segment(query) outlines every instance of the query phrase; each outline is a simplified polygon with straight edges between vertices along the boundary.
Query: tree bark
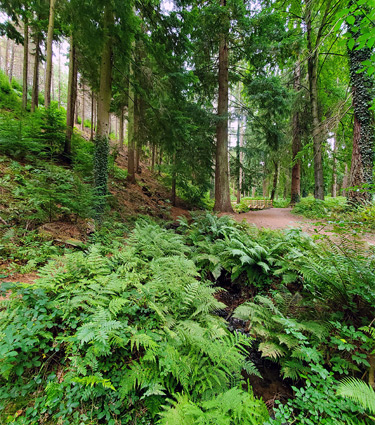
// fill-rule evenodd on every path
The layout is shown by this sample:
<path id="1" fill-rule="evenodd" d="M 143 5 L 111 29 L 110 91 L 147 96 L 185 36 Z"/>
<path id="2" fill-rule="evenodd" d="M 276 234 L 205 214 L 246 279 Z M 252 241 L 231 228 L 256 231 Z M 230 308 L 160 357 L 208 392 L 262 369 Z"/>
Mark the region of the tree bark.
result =
<path id="1" fill-rule="evenodd" d="M 135 93 L 132 80 L 134 74 L 134 70 L 132 62 L 130 64 L 129 76 L 130 76 L 129 80 L 128 103 L 128 170 L 127 181 L 132 184 L 136 183 L 135 176 L 135 149 L 136 145 L 135 140 L 135 114 L 136 104 Z M 134 51 L 134 42 L 132 48 Z"/>
<path id="2" fill-rule="evenodd" d="M 48 27 L 47 43 L 46 62 L 46 68 L 45 91 L 45 108 L 49 108 L 51 100 L 51 92 L 52 70 L 52 47 L 54 27 L 54 22 L 55 8 L 56 0 L 50 0 L 49 18 Z"/>
<path id="3" fill-rule="evenodd" d="M 292 170 L 291 193 L 291 205 L 295 205 L 296 203 L 300 202 L 301 192 L 300 186 L 301 180 L 301 161 L 296 158 L 301 149 L 301 142 L 300 119 L 300 115 L 298 110 L 294 110 L 292 118 L 292 129 L 293 133 L 292 146 Z M 301 73 L 300 64 L 298 61 L 294 70 L 294 89 L 297 93 L 300 89 L 300 81 Z"/>
<path id="4" fill-rule="evenodd" d="M 323 165 L 321 136 L 319 115 L 318 110 L 318 52 L 320 39 L 317 35 L 317 38 L 314 47 L 312 39 L 313 35 L 311 11 L 312 1 L 307 8 L 306 19 L 308 54 L 308 73 L 310 96 L 310 104 L 313 128 L 312 133 L 314 157 L 314 181 L 315 179 L 314 195 L 315 199 L 319 199 L 324 200 L 324 188 Z"/>
<path id="5" fill-rule="evenodd" d="M 152 174 L 154 171 L 155 161 L 156 147 L 156 146 L 153 142 L 152 147 L 152 153 L 151 166 L 151 170 Z"/>
<path id="6" fill-rule="evenodd" d="M 219 51 L 219 71 L 218 78 L 219 84 L 218 107 L 218 120 L 216 128 L 216 139 L 217 137 L 216 150 L 215 177 L 215 201 L 214 210 L 224 212 L 233 212 L 230 198 L 229 179 L 228 154 L 228 68 L 229 64 L 228 59 L 228 51 L 227 36 L 226 31 L 220 34 Z M 220 0 L 221 7 L 226 7 L 226 0 Z"/>
<path id="7" fill-rule="evenodd" d="M 120 110 L 119 123 L 119 145 L 121 150 L 123 150 L 124 146 L 124 109 L 122 106 Z"/>
<path id="8" fill-rule="evenodd" d="M 84 123 L 85 113 L 85 86 L 83 82 L 82 83 L 82 110 L 81 125 L 81 129 L 83 133 L 85 129 Z"/>
<path id="9" fill-rule="evenodd" d="M 237 152 L 236 151 L 237 167 L 237 197 L 236 201 L 238 205 L 239 204 L 241 200 L 241 168 L 240 147 L 240 142 L 241 122 L 241 117 L 238 118 L 237 137 L 237 144 L 236 148 Z"/>
<path id="10" fill-rule="evenodd" d="M 109 126 L 110 106 L 112 94 L 111 93 L 112 71 L 112 37 L 110 32 L 110 28 L 113 24 L 114 18 L 111 2 L 106 2 L 104 8 L 103 36 L 100 67 L 100 80 L 98 98 L 97 129 L 95 144 L 94 169 L 94 183 L 96 199 L 95 207 L 96 219 L 100 222 L 103 215 L 106 203 L 107 190 L 108 170 L 109 142 Z"/>
<path id="11" fill-rule="evenodd" d="M 363 67 L 363 62 L 371 60 L 371 49 L 364 47 L 358 50 L 358 39 L 361 33 L 360 28 L 363 15 L 356 15 L 354 25 L 349 27 L 351 34 L 355 41 L 355 45 L 351 51 L 349 48 L 350 81 L 352 85 L 352 93 L 354 114 L 353 146 L 349 186 L 352 188 L 348 194 L 348 200 L 355 205 L 363 205 L 371 202 L 372 198 L 371 190 L 373 183 L 373 177 L 374 143 L 375 139 L 374 130 L 374 119 L 372 111 L 369 110 L 373 100 L 373 79 L 365 72 L 359 72 Z M 356 27 L 358 31 L 354 31 Z"/>
<path id="12" fill-rule="evenodd" d="M 73 133 L 74 123 L 74 115 L 77 92 L 77 70 L 76 49 L 74 40 L 72 34 L 70 37 L 70 47 L 69 70 L 68 85 L 67 108 L 67 113 L 66 117 L 67 125 L 65 141 L 64 150 L 64 156 L 69 163 L 71 159 L 71 138 Z"/>
<path id="13" fill-rule="evenodd" d="M 8 76 L 9 68 L 9 55 L 10 41 L 8 37 L 6 40 L 5 57 L 5 62 L 4 67 L 5 75 Z"/>
<path id="14" fill-rule="evenodd" d="M 58 66 L 58 106 L 60 109 L 61 105 L 61 43 L 59 43 L 59 49 Z"/>
<path id="15" fill-rule="evenodd" d="M 95 91 L 91 90 L 91 122 L 90 137 L 90 141 L 93 141 L 94 137 L 94 102 L 95 104 L 94 92 Z"/>
<path id="16" fill-rule="evenodd" d="M 22 104 L 22 110 L 26 110 L 27 106 L 28 78 L 28 67 L 29 45 L 29 29 L 28 20 L 29 19 L 25 18 L 24 23 L 24 46 L 23 67 L 23 83 Z"/>
<path id="17" fill-rule="evenodd" d="M 333 141 L 333 157 L 332 176 L 332 189 L 331 196 L 336 198 L 337 194 L 337 139 L 336 134 L 334 134 Z"/>
<path id="18" fill-rule="evenodd" d="M 278 161 L 274 160 L 274 173 L 273 182 L 270 199 L 273 201 L 275 197 L 277 186 L 278 177 L 279 169 L 279 165 Z"/>
<path id="19" fill-rule="evenodd" d="M 12 40 L 11 45 L 11 55 L 9 67 L 9 75 L 8 73 L 9 78 L 9 82 L 10 84 L 12 83 L 13 73 L 14 66 L 15 48 L 15 44 Z"/>
<path id="20" fill-rule="evenodd" d="M 38 107 L 39 101 L 39 75 L 40 41 L 40 34 L 41 33 L 37 32 L 34 39 L 35 47 L 35 60 L 34 64 L 33 81 L 32 95 L 31 108 L 31 112 L 34 112 L 37 107 Z"/>

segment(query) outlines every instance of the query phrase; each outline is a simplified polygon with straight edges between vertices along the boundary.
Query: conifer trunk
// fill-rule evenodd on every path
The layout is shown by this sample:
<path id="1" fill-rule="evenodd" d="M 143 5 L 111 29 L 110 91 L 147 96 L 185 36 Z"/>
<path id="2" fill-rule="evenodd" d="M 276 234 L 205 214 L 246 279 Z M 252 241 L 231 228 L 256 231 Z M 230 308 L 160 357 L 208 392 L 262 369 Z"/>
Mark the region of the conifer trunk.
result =
<path id="1" fill-rule="evenodd" d="M 9 60 L 9 55 L 10 41 L 8 37 L 6 40 L 5 57 L 5 62 L 4 67 L 5 75 L 8 76 Z"/>
<path id="2" fill-rule="evenodd" d="M 333 198 L 337 196 L 337 139 L 336 134 L 334 134 L 333 143 L 333 158 L 332 177 L 332 190 L 331 195 Z"/>
<path id="3" fill-rule="evenodd" d="M 228 92 L 229 88 L 228 83 L 228 47 L 226 29 L 220 34 L 219 51 L 219 69 L 218 80 L 219 84 L 218 105 L 218 120 L 216 128 L 216 140 L 217 138 L 216 149 L 215 178 L 215 201 L 214 210 L 224 212 L 233 212 L 230 198 L 229 179 L 228 154 Z M 226 7 L 226 0 L 220 0 L 221 7 Z"/>
<path id="4" fill-rule="evenodd" d="M 84 125 L 85 109 L 85 86 L 83 82 L 82 83 L 82 110 L 81 125 L 81 129 L 83 133 L 85 129 Z"/>
<path id="5" fill-rule="evenodd" d="M 128 169 L 127 182 L 134 184 L 135 182 L 135 133 L 134 129 L 135 125 L 135 102 L 136 104 L 135 94 L 132 82 L 133 72 L 134 74 L 132 62 L 130 65 L 130 71 L 128 98 Z M 133 46 L 134 49 L 134 43 Z"/>
<path id="6" fill-rule="evenodd" d="M 110 28 L 113 24 L 114 18 L 111 2 L 106 2 L 104 8 L 103 37 L 100 66 L 100 80 L 98 97 L 97 130 L 95 141 L 94 172 L 94 183 L 96 199 L 95 206 L 96 219 L 100 222 L 105 209 L 107 192 L 109 144 L 109 125 L 111 94 L 112 68 L 112 38 L 110 32 Z"/>
<path id="7" fill-rule="evenodd" d="M 313 130 L 312 131 L 314 158 L 314 181 L 315 179 L 314 195 L 315 199 L 319 199 L 324 200 L 324 189 L 323 166 L 322 147 L 320 129 L 320 123 L 318 109 L 318 49 L 320 40 L 318 35 L 314 47 L 312 37 L 313 37 L 312 20 L 311 13 L 312 1 L 307 8 L 306 21 L 308 52 L 308 73 L 310 96 L 310 104 L 312 119 Z"/>
<path id="8" fill-rule="evenodd" d="M 52 70 L 52 47 L 54 27 L 54 22 L 55 8 L 56 0 L 50 0 L 49 20 L 48 25 L 47 43 L 46 62 L 46 68 L 45 91 L 45 108 L 49 108 L 51 100 L 51 92 Z"/>
<path id="9" fill-rule="evenodd" d="M 91 122 L 90 137 L 90 141 L 93 141 L 94 137 L 94 105 L 95 103 L 94 92 L 95 91 L 91 90 Z"/>
<path id="10" fill-rule="evenodd" d="M 39 101 L 38 96 L 39 98 L 39 71 L 40 43 L 40 34 L 38 31 L 37 33 L 34 40 L 35 44 L 35 58 L 33 76 L 32 98 L 31 103 L 31 112 L 34 112 L 37 107 L 38 107 Z"/>
<path id="11" fill-rule="evenodd" d="M 279 165 L 278 161 L 274 160 L 274 173 L 273 182 L 270 199 L 273 201 L 275 197 L 277 186 L 278 177 L 279 169 Z"/>
<path id="12" fill-rule="evenodd" d="M 124 109 L 122 106 L 120 110 L 119 125 L 119 141 L 120 149 L 122 150 L 124 147 Z"/>
<path id="13" fill-rule="evenodd" d="M 15 49 L 15 44 L 12 40 L 11 45 L 11 54 L 9 68 L 9 75 L 8 73 L 9 79 L 9 83 L 11 84 L 13 76 L 14 63 Z"/>
<path id="14" fill-rule="evenodd" d="M 241 118 L 240 116 L 238 120 L 237 137 L 237 144 L 236 148 L 237 152 L 236 151 L 237 167 L 237 197 L 236 201 L 238 205 L 239 204 L 241 200 L 241 168 L 240 147 L 240 142 L 241 122 Z"/>
<path id="15" fill-rule="evenodd" d="M 59 49 L 58 66 L 58 106 L 60 109 L 61 105 L 61 43 L 59 43 Z"/>
<path id="16" fill-rule="evenodd" d="M 24 46 L 23 67 L 23 81 L 22 102 L 22 110 L 26 110 L 27 106 L 27 102 L 28 80 L 28 67 L 29 45 L 29 29 L 28 20 L 29 19 L 25 18 L 24 23 Z"/>
<path id="17" fill-rule="evenodd" d="M 64 156 L 68 162 L 70 162 L 71 154 L 71 138 L 73 133 L 74 123 L 74 115 L 76 99 L 77 91 L 77 70 L 76 49 L 74 40 L 72 34 L 70 37 L 70 47 L 69 70 L 68 85 L 67 108 L 67 113 L 66 117 L 67 125 L 65 141 L 64 150 Z"/>
<path id="18" fill-rule="evenodd" d="M 298 111 L 294 111 L 292 118 L 292 129 L 293 133 L 292 146 L 292 164 L 293 162 L 292 170 L 291 193 L 291 205 L 295 205 L 296 203 L 300 202 L 301 192 L 300 186 L 301 178 L 301 161 L 296 159 L 297 156 L 301 149 L 301 142 L 300 119 L 300 115 Z M 294 89 L 297 93 L 300 89 L 300 79 L 301 73 L 300 64 L 298 61 L 294 71 Z"/>
<path id="19" fill-rule="evenodd" d="M 365 72 L 359 72 L 363 67 L 363 62 L 371 59 L 371 50 L 365 46 L 357 51 L 358 39 L 361 33 L 359 29 L 363 18 L 362 14 L 355 17 L 355 23 L 349 30 L 356 43 L 352 50 L 349 49 L 350 81 L 352 86 L 352 92 L 354 115 L 353 146 L 349 185 L 354 188 L 348 192 L 348 200 L 355 205 L 363 205 L 372 201 L 372 195 L 369 190 L 372 188 L 373 180 L 374 140 L 375 142 L 374 127 L 374 117 L 372 111 L 369 110 L 373 100 L 373 79 Z M 358 31 L 354 31 L 355 27 Z"/>

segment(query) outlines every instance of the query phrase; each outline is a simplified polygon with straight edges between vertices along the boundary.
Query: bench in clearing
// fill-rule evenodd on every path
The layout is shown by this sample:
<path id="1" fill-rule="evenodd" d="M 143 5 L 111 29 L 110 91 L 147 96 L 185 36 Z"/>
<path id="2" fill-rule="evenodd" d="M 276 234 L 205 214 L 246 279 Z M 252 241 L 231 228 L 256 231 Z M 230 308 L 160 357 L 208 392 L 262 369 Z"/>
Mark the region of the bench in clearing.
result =
<path id="1" fill-rule="evenodd" d="M 273 208 L 273 202 L 272 200 L 268 200 L 262 199 L 264 200 L 243 200 L 242 202 L 246 204 L 249 208 L 250 209 L 258 210 L 263 209 Z"/>

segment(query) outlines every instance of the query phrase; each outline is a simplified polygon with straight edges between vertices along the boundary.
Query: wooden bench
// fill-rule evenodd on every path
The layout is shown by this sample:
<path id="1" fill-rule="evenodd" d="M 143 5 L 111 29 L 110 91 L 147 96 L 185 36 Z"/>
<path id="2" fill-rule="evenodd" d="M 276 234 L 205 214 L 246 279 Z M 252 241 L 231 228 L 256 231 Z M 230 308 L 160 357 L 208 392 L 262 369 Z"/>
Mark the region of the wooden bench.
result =
<path id="1" fill-rule="evenodd" d="M 259 210 L 271 208 L 273 207 L 273 201 L 271 200 L 267 200 L 263 199 L 261 200 L 245 200 L 241 202 L 245 203 L 251 210 Z M 234 205 L 238 205 L 235 201 L 234 204 Z"/>

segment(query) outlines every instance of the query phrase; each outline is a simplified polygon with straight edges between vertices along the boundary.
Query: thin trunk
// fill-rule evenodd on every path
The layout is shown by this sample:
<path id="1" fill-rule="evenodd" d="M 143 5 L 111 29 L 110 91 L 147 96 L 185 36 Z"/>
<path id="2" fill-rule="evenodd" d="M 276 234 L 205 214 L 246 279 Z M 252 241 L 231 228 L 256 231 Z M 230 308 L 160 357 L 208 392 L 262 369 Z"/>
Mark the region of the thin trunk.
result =
<path id="1" fill-rule="evenodd" d="M 219 84 L 218 107 L 218 120 L 216 128 L 216 136 L 217 140 L 216 149 L 215 180 L 215 200 L 214 211 L 233 212 L 230 198 L 229 179 L 228 154 L 228 68 L 229 64 L 228 59 L 228 48 L 226 31 L 220 34 L 219 53 L 219 71 L 218 80 Z M 221 7 L 226 7 L 226 0 L 220 0 Z"/>
<path id="2" fill-rule="evenodd" d="M 177 176 L 176 167 L 176 154 L 174 154 L 173 161 L 172 181 L 171 196 L 171 200 L 172 206 L 176 206 L 176 174 Z"/>
<path id="3" fill-rule="evenodd" d="M 139 132 L 140 124 L 140 101 L 139 96 L 135 95 L 135 101 L 134 122 L 134 131 L 135 153 L 135 173 L 138 174 L 139 172 L 140 155 L 141 151 Z"/>
<path id="4" fill-rule="evenodd" d="M 236 157 L 237 161 L 237 201 L 236 199 L 237 204 L 239 204 L 241 200 L 241 176 L 240 178 L 241 172 L 240 149 L 240 142 L 241 122 L 241 118 L 240 116 L 238 120 L 237 135 Z"/>
<path id="5" fill-rule="evenodd" d="M 337 141 L 336 134 L 334 134 L 333 143 L 333 158 L 332 177 L 332 191 L 331 193 L 332 197 L 336 197 L 337 195 Z"/>
<path id="6" fill-rule="evenodd" d="M 15 51 L 15 44 L 12 40 L 11 47 L 11 55 L 9 67 L 9 83 L 11 84 L 13 76 L 14 63 Z"/>
<path id="7" fill-rule="evenodd" d="M 262 193 L 264 198 L 267 198 L 268 186 L 267 178 L 264 178 L 262 184 Z"/>
<path id="8" fill-rule="evenodd" d="M 270 199 L 273 201 L 275 197 L 277 186 L 278 177 L 279 169 L 279 165 L 278 161 L 274 160 L 274 173 L 272 189 Z"/>
<path id="9" fill-rule="evenodd" d="M 23 68 L 23 83 L 22 104 L 22 110 L 26 110 L 27 106 L 27 102 L 28 78 L 28 67 L 29 45 L 29 27 L 27 18 L 25 18 L 24 25 L 24 47 Z"/>
<path id="10" fill-rule="evenodd" d="M 8 76 L 9 62 L 9 57 L 10 41 L 8 37 L 6 41 L 5 59 L 4 69 L 6 76 Z"/>
<path id="11" fill-rule="evenodd" d="M 82 110 L 81 125 L 81 129 L 84 133 L 85 128 L 84 124 L 85 112 L 85 86 L 83 82 L 82 83 Z"/>
<path id="12" fill-rule="evenodd" d="M 151 167 L 151 171 L 153 174 L 154 170 L 155 162 L 156 146 L 155 144 L 152 144 L 152 152 Z"/>
<path id="13" fill-rule="evenodd" d="M 346 196 L 347 194 L 347 190 L 349 183 L 349 168 L 347 163 L 345 163 L 344 174 L 342 186 L 342 196 Z"/>
<path id="14" fill-rule="evenodd" d="M 91 94 L 91 122 L 90 137 L 90 141 L 93 141 L 94 137 L 94 104 L 95 100 L 94 96 L 94 92 L 92 89 Z"/>
<path id="15" fill-rule="evenodd" d="M 136 147 L 135 138 L 135 113 L 136 105 L 135 92 L 133 87 L 132 80 L 134 74 L 133 63 L 130 63 L 129 78 L 128 105 L 128 170 L 127 181 L 133 184 L 136 182 L 135 177 L 135 145 Z M 134 42 L 132 48 L 134 49 Z"/>
<path id="16" fill-rule="evenodd" d="M 120 149 L 123 149 L 124 147 L 124 111 L 123 107 L 121 107 L 119 121 L 119 143 Z"/>
<path id="17" fill-rule="evenodd" d="M 317 38 L 315 46 L 312 45 L 312 21 L 311 12 L 312 2 L 309 2 L 310 5 L 307 10 L 306 21 L 307 36 L 308 52 L 309 52 L 308 59 L 308 73 L 310 96 L 310 105 L 312 117 L 313 130 L 312 131 L 314 158 L 314 178 L 315 182 L 314 195 L 315 199 L 319 199 L 324 200 L 324 186 L 323 169 L 322 146 L 321 142 L 322 138 L 320 128 L 320 123 L 318 109 L 318 54 L 319 38 Z"/>
<path id="18" fill-rule="evenodd" d="M 74 115 L 76 99 L 77 91 L 77 70 L 76 49 L 74 40 L 72 34 L 70 37 L 70 47 L 69 70 L 68 84 L 67 107 L 67 117 L 66 115 L 67 126 L 64 149 L 64 155 L 69 163 L 71 159 L 71 138 L 73 133 L 74 123 Z"/>
<path id="19" fill-rule="evenodd" d="M 54 22 L 55 8 L 56 0 L 50 0 L 49 18 L 48 27 L 47 43 L 46 62 L 46 68 L 45 91 L 45 106 L 47 109 L 50 105 L 51 99 L 51 92 L 52 70 L 52 47 L 54 27 Z"/>
<path id="20" fill-rule="evenodd" d="M 34 112 L 37 107 L 38 107 L 39 99 L 38 100 L 39 94 L 39 68 L 40 46 L 40 34 L 38 31 L 37 33 L 34 40 L 35 44 L 35 60 L 34 64 L 33 81 L 32 95 L 31 108 L 31 112 Z"/>
<path id="21" fill-rule="evenodd" d="M 59 50 L 58 67 L 58 106 L 60 109 L 61 105 L 61 43 L 59 43 Z"/>
<path id="22" fill-rule="evenodd" d="M 252 190 L 251 197 L 254 198 L 256 194 L 256 187 L 252 187 Z"/>
<path id="23" fill-rule="evenodd" d="M 293 135 L 292 144 L 292 170 L 291 193 L 291 205 L 295 205 L 296 203 L 300 202 L 301 194 L 300 183 L 301 185 L 301 163 L 300 159 L 296 159 L 298 154 L 301 149 L 301 142 L 300 119 L 300 113 L 296 109 L 293 113 L 292 120 Z M 294 71 L 294 89 L 297 94 L 300 90 L 300 81 L 301 73 L 300 64 L 298 61 Z"/>
<path id="24" fill-rule="evenodd" d="M 100 80 L 98 98 L 98 107 L 97 132 L 95 142 L 94 169 L 94 183 L 96 199 L 95 207 L 96 219 L 100 222 L 105 209 L 107 192 L 109 144 L 109 128 L 110 106 L 112 94 L 111 92 L 112 72 L 112 39 L 110 27 L 113 25 L 114 19 L 111 3 L 107 2 L 104 7 L 104 21 L 102 46 L 100 68 Z"/>

